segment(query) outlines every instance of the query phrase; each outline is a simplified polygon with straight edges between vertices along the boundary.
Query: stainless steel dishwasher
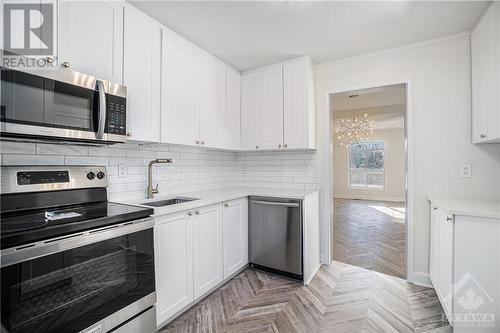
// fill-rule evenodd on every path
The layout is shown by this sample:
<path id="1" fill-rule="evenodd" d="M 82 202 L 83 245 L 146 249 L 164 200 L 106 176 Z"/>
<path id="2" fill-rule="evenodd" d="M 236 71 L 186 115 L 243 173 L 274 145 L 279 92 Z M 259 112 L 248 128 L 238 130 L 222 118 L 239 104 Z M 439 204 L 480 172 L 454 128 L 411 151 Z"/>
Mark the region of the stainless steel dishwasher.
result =
<path id="1" fill-rule="evenodd" d="M 302 201 L 289 199 L 252 196 L 249 199 L 249 245 L 250 265 L 256 268 L 268 271 L 301 280 L 303 279 L 302 236 L 302 226 L 303 222 L 302 211 Z"/>

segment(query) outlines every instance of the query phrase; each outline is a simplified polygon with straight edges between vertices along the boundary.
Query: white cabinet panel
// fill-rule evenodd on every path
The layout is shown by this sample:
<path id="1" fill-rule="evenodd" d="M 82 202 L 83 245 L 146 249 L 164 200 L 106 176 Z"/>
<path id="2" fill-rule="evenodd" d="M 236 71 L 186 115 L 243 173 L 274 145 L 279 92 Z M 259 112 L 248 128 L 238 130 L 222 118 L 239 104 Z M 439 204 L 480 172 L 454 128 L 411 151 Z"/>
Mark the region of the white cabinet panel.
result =
<path id="1" fill-rule="evenodd" d="M 118 83 L 122 82 L 123 31 L 123 11 L 124 3 L 120 1 L 105 1 L 101 0 L 89 1 L 77 1 L 61 0 L 59 4 L 59 23 L 58 27 L 59 55 L 59 64 L 66 62 L 70 65 L 70 69 L 114 82 Z"/>
<path id="2" fill-rule="evenodd" d="M 283 90 L 282 67 L 278 66 L 265 69 L 259 72 L 258 79 L 258 92 L 257 96 L 258 102 L 258 108 L 257 112 L 259 115 L 258 134 L 259 140 L 258 144 L 260 149 L 277 149 L 283 146 Z"/>
<path id="3" fill-rule="evenodd" d="M 226 140 L 226 67 L 215 58 L 208 54 L 201 53 L 198 58 L 198 68 L 197 72 L 199 77 L 199 97 L 200 127 L 200 144 L 211 147 L 220 148 L 224 148 Z"/>
<path id="4" fill-rule="evenodd" d="M 248 263 L 248 202 L 247 198 L 244 198 L 224 203 L 223 212 L 223 227 L 224 279 L 226 279 L 243 267 Z"/>
<path id="5" fill-rule="evenodd" d="M 284 114 L 284 148 L 314 148 L 314 142 L 314 84 L 313 67 L 310 60 L 307 58 L 294 62 L 288 63 L 283 66 Z"/>
<path id="6" fill-rule="evenodd" d="M 226 147 L 230 149 L 240 149 L 240 123 L 241 125 L 240 106 L 241 78 L 240 73 L 231 69 L 227 69 L 227 90 L 226 98 L 227 96 L 226 113 Z"/>
<path id="7" fill-rule="evenodd" d="M 124 22 L 124 57 L 123 80 L 127 88 L 127 127 L 132 134 L 131 140 L 160 142 L 160 96 L 161 74 L 160 68 L 161 58 L 161 30 L 160 25 L 132 6 L 128 5 L 125 7 Z"/>
<path id="8" fill-rule="evenodd" d="M 241 79 L 241 147 L 244 149 L 257 149 L 259 145 L 260 112 L 262 101 L 259 96 L 258 77 L 258 73 L 250 73 L 242 76 Z"/>
<path id="9" fill-rule="evenodd" d="M 430 238 L 430 248 L 429 252 L 430 254 L 429 269 L 429 273 L 432 284 L 436 289 L 438 286 L 438 272 L 439 262 L 438 258 L 439 252 L 439 213 L 437 205 L 431 202 L 431 215 Z"/>
<path id="10" fill-rule="evenodd" d="M 192 219 L 189 218 L 186 212 L 182 212 L 177 214 L 156 218 L 155 235 L 156 284 L 157 292 L 157 322 L 161 323 L 180 310 L 192 302 L 194 298 L 193 291 L 193 266 Z"/>
<path id="11" fill-rule="evenodd" d="M 475 27 L 472 34 L 471 41 L 472 67 L 472 88 L 473 140 L 474 143 L 487 142 L 500 142 L 500 3 L 494 1 Z"/>
<path id="12" fill-rule="evenodd" d="M 172 31 L 164 28 L 162 39 L 162 85 L 161 138 L 162 142 L 171 143 L 194 145 L 199 141 L 199 119 L 197 83 L 198 77 L 196 72 L 197 58 L 197 51 L 196 47 L 183 38 Z"/>
<path id="13" fill-rule="evenodd" d="M 193 219 L 193 249 L 194 271 L 194 298 L 197 299 L 212 289 L 223 280 L 222 251 L 222 205 L 218 204 L 201 208 L 196 210 Z"/>
<path id="14" fill-rule="evenodd" d="M 438 209 L 439 213 L 439 230 L 438 234 L 439 240 L 439 251 L 438 258 L 439 262 L 438 269 L 438 286 L 437 291 L 441 301 L 443 302 L 443 309 L 447 315 L 451 315 L 452 311 L 452 305 L 451 303 L 452 299 L 448 296 L 452 293 L 453 283 L 453 259 L 454 261 L 453 252 L 453 217 L 448 215 L 445 211 Z"/>

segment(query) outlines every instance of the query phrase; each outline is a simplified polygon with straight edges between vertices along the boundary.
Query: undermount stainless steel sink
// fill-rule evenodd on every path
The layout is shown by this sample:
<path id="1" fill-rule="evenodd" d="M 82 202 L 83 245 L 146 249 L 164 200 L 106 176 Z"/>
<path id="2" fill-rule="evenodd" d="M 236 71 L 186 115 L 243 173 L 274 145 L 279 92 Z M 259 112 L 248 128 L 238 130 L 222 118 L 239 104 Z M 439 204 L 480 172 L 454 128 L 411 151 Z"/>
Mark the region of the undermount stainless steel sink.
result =
<path id="1" fill-rule="evenodd" d="M 198 199 L 192 198 L 181 197 L 178 197 L 174 198 L 163 200 L 140 203 L 143 205 L 151 207 L 160 207 L 173 205 L 196 200 Z"/>

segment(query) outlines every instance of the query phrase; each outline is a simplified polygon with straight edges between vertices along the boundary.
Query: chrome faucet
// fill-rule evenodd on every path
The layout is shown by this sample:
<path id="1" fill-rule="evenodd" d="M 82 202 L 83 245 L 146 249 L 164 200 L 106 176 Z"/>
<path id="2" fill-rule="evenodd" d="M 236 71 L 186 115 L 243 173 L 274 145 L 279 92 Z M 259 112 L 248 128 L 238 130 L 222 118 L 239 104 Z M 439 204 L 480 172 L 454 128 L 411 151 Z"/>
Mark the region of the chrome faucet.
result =
<path id="1" fill-rule="evenodd" d="M 158 187 L 158 183 L 155 188 L 153 188 L 152 183 L 152 167 L 154 164 L 167 163 L 172 163 L 172 159 L 156 159 L 151 161 L 150 160 L 148 167 L 148 180 L 147 193 L 148 191 L 147 198 L 149 199 L 153 198 L 153 195 L 158 193 L 159 192 Z"/>

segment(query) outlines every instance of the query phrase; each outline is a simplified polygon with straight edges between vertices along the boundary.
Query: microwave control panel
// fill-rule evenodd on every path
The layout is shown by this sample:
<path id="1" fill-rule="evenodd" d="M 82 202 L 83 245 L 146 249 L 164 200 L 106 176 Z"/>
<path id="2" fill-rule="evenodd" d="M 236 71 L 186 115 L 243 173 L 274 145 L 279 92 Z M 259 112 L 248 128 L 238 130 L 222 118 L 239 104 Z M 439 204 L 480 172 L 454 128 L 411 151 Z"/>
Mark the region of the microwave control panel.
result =
<path id="1" fill-rule="evenodd" d="M 126 135 L 126 99 L 118 96 L 110 95 L 106 95 L 107 103 L 107 110 L 108 108 L 107 117 L 107 133 L 121 135 Z"/>

